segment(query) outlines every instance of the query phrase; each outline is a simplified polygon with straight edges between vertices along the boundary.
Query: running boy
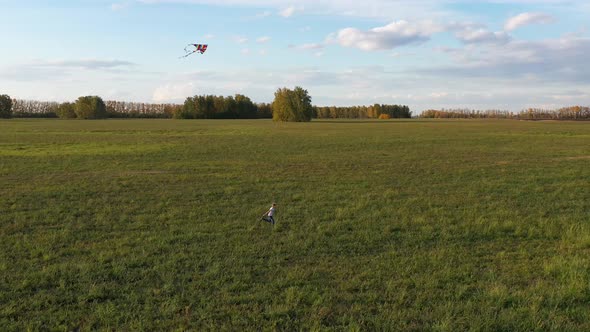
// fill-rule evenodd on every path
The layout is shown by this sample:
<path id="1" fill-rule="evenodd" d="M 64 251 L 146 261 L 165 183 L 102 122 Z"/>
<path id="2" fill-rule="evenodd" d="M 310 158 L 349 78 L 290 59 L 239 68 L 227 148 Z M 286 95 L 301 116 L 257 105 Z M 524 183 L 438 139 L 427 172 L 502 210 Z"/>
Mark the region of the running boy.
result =
<path id="1" fill-rule="evenodd" d="M 276 209 L 276 203 L 273 203 L 269 210 L 263 215 L 261 219 L 272 224 L 273 226 L 275 223 L 274 216 Z M 264 218 L 267 216 L 268 216 L 268 218 Z"/>

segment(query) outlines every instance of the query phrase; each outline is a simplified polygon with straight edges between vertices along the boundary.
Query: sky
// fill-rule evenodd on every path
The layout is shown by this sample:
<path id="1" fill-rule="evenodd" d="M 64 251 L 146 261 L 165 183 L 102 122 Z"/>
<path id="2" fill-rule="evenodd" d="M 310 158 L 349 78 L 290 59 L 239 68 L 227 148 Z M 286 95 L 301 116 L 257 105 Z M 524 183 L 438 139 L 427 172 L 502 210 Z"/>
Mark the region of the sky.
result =
<path id="1" fill-rule="evenodd" d="M 300 86 L 308 90 L 314 104 L 321 106 L 370 105 L 376 103 L 409 105 L 414 112 L 430 109 L 451 108 L 490 109 L 518 111 L 529 107 L 552 108 L 574 105 L 590 105 L 590 2 L 573 0 L 472 0 L 299 0 L 78 0 L 0 0 L 0 94 L 9 94 L 12 98 L 52 101 L 71 101 L 82 95 L 100 95 L 103 99 L 158 103 L 182 103 L 187 96 L 207 94 L 224 95 L 244 94 L 256 102 L 271 102 L 278 88 Z M 180 59 L 186 45 L 194 43 L 209 44 L 207 52 Z"/>

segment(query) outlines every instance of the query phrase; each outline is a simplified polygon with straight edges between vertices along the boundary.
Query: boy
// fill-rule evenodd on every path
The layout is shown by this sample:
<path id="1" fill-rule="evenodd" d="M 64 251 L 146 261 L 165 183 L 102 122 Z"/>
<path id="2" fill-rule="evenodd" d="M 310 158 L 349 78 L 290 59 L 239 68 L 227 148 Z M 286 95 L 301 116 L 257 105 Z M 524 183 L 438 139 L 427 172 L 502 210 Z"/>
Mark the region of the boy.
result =
<path id="1" fill-rule="evenodd" d="M 261 220 L 263 220 L 270 223 L 274 226 L 275 223 L 274 216 L 276 209 L 276 203 L 273 203 L 270 209 L 262 216 Z M 265 216 L 268 216 L 268 218 L 265 218 Z"/>

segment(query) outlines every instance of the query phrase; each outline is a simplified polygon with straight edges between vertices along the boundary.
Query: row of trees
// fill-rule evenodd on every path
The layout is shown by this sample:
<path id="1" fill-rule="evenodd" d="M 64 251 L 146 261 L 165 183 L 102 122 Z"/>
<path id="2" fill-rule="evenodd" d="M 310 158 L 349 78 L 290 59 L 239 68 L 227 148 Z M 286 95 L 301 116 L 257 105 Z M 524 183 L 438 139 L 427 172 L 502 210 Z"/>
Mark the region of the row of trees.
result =
<path id="1" fill-rule="evenodd" d="M 570 107 L 566 107 L 555 110 L 549 110 L 530 108 L 518 114 L 519 119 L 538 120 L 543 120 L 541 119 L 550 120 L 590 120 L 590 107 L 576 106 L 572 106 Z"/>
<path id="2" fill-rule="evenodd" d="M 313 114 L 313 108 L 307 91 L 297 86 L 293 91 L 285 88 L 277 90 L 273 104 L 264 103 L 254 104 L 249 97 L 239 94 L 232 96 L 199 95 L 187 98 L 183 105 L 175 104 L 156 104 L 110 101 L 104 102 L 99 96 L 84 96 L 72 103 L 68 102 L 63 103 L 22 100 L 12 100 L 8 95 L 3 95 L 1 101 L 0 116 L 8 118 L 13 117 L 57 117 L 67 119 L 136 118 L 166 118 L 189 119 L 242 119 L 273 118 L 273 112 L 276 120 L 285 121 L 309 121 Z"/>
<path id="3" fill-rule="evenodd" d="M 484 110 L 486 111 L 463 109 L 452 109 L 430 110 L 425 111 L 419 116 L 422 118 L 448 118 L 471 119 L 507 119 L 530 120 L 590 120 L 590 107 L 575 106 L 561 108 L 556 110 L 551 110 L 532 108 L 527 109 L 520 112 L 513 112 L 497 110 Z"/>
<path id="4" fill-rule="evenodd" d="M 309 121 L 313 118 L 405 118 L 412 117 L 408 106 L 376 104 L 371 106 L 339 107 L 314 107 L 309 92 L 299 86 L 293 89 L 281 88 L 276 91 L 274 100 L 272 104 L 263 103 L 255 104 L 246 96 L 239 94 L 232 96 L 198 95 L 186 98 L 184 105 L 172 104 L 156 104 L 110 101 L 104 102 L 100 97 L 94 96 L 81 97 L 74 103 L 60 103 L 16 100 L 12 101 L 5 95 L 5 99 L 15 104 L 7 109 L 13 109 L 15 116 L 28 117 L 51 117 L 87 119 L 96 118 L 166 118 L 189 119 L 243 119 L 272 118 L 276 121 Z"/>
<path id="5" fill-rule="evenodd" d="M 422 118 L 445 118 L 468 119 L 485 119 L 490 118 L 499 119 L 514 118 L 515 114 L 511 112 L 498 110 L 485 110 L 485 111 L 465 109 L 443 109 L 441 110 L 427 110 L 422 112 L 420 116 Z"/>
<path id="6" fill-rule="evenodd" d="M 96 108 L 91 118 L 202 118 L 234 119 L 245 118 L 272 118 L 272 111 L 271 104 L 263 103 L 255 104 L 247 97 L 238 94 L 234 97 L 210 96 L 197 96 L 187 98 L 184 105 L 180 104 L 159 104 L 111 101 L 104 102 L 100 97 L 94 96 L 80 97 L 78 101 L 60 103 L 13 99 L 4 94 L 1 100 L 0 117 L 13 118 L 89 118 L 88 107 L 82 105 L 88 103 L 93 104 Z M 76 113 L 76 104 L 81 111 Z"/>
<path id="7" fill-rule="evenodd" d="M 13 99 L 12 102 L 12 117 L 23 118 L 55 117 L 57 117 L 56 112 L 59 103 L 55 102 L 48 102 L 29 100 L 21 100 Z"/>
<path id="8" fill-rule="evenodd" d="M 190 119 L 239 119 L 272 118 L 277 121 L 309 121 L 313 118 L 326 119 L 349 118 L 378 118 L 382 119 L 393 118 L 411 118 L 412 114 L 408 106 L 377 104 L 370 106 L 336 107 L 313 107 L 308 91 L 300 87 L 294 89 L 282 88 L 277 90 L 272 104 L 263 103 L 255 104 L 246 96 L 239 94 L 232 96 L 199 95 L 187 98 L 183 105 L 175 104 L 156 104 L 110 101 L 104 102 L 99 96 L 84 96 L 72 103 L 62 103 L 12 99 L 6 95 L 0 95 L 0 118 L 18 117 L 52 117 L 89 119 L 112 118 L 167 118 Z M 419 117 L 424 118 L 501 119 L 541 120 L 590 120 L 590 107 L 574 106 L 551 110 L 531 108 L 518 112 L 495 110 L 445 109 L 424 111 Z"/>
<path id="9" fill-rule="evenodd" d="M 260 112 L 258 105 L 252 102 L 250 98 L 239 93 L 234 96 L 229 96 L 199 95 L 192 97 L 188 97 L 181 108 L 176 108 L 171 117 L 182 119 L 252 119 L 269 117 L 272 115 L 267 113 L 264 105 L 260 109 L 264 112 Z"/>
<path id="10" fill-rule="evenodd" d="M 96 96 L 87 96 L 81 97 L 73 103 L 41 102 L 43 101 L 25 100 L 11 99 L 6 95 L 1 96 L 3 106 L 1 108 L 2 117 L 29 118 L 53 118 L 57 117 L 64 118 L 78 118 L 82 119 L 105 118 L 109 116 L 106 110 L 105 105 L 101 98 Z"/>
<path id="11" fill-rule="evenodd" d="M 339 118 L 360 119 L 386 118 L 387 116 L 390 118 L 412 118 L 412 113 L 409 107 L 404 105 L 375 104 L 371 106 L 335 107 L 337 106 L 321 107 L 314 107 L 315 118 L 324 119 L 335 119 Z M 382 117 L 381 115 L 387 115 Z"/>
<path id="12" fill-rule="evenodd" d="M 171 118 L 175 114 L 179 112 L 183 105 L 173 104 L 162 104 L 140 103 L 132 102 L 110 101 L 105 101 L 108 117 L 113 118 Z"/>

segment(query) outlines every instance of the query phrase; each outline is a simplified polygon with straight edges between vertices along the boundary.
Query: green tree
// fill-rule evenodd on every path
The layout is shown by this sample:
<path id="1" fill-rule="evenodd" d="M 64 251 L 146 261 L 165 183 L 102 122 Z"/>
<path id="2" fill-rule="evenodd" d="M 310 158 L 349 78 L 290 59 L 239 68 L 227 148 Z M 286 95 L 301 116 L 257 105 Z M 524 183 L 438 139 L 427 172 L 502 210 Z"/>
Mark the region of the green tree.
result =
<path id="1" fill-rule="evenodd" d="M 268 103 L 260 103 L 256 105 L 257 108 L 258 118 L 262 118 L 267 119 L 272 118 L 272 105 Z"/>
<path id="2" fill-rule="evenodd" d="M 205 119 L 214 119 L 216 114 L 215 101 L 215 96 L 213 95 L 208 95 L 204 97 L 202 105 L 203 110 L 202 112 L 204 116 Z"/>
<path id="3" fill-rule="evenodd" d="M 236 105 L 237 112 L 238 118 L 245 119 L 250 119 L 257 118 L 257 109 L 256 105 L 252 102 L 250 98 L 244 95 L 236 94 L 234 98 Z"/>
<path id="4" fill-rule="evenodd" d="M 75 111 L 77 118 L 84 119 L 98 119 L 107 118 L 108 114 L 106 110 L 106 105 L 100 97 L 96 96 L 82 96 L 84 97 L 79 97 L 75 103 L 74 111 Z"/>
<path id="5" fill-rule="evenodd" d="M 182 108 L 182 110 L 178 110 L 174 117 L 182 119 L 209 119 L 215 117 L 216 109 L 215 96 L 211 95 L 196 95 L 192 97 L 187 97 Z"/>
<path id="6" fill-rule="evenodd" d="M 214 100 L 213 105 L 214 103 L 214 109 L 215 117 L 218 118 L 227 118 L 227 107 L 226 98 L 222 96 L 214 96 Z"/>
<path id="7" fill-rule="evenodd" d="M 66 119 L 71 119 L 76 118 L 75 105 L 72 103 L 67 102 L 59 104 L 59 105 L 56 110 L 56 113 L 59 118 Z"/>
<path id="8" fill-rule="evenodd" d="M 224 108 L 225 109 L 223 117 L 226 118 L 237 118 L 238 116 L 237 104 L 235 99 L 233 96 L 229 96 L 224 99 L 225 103 Z"/>
<path id="9" fill-rule="evenodd" d="M 7 95 L 0 95 L 0 118 L 11 118 L 12 116 L 12 99 Z"/>
<path id="10" fill-rule="evenodd" d="M 272 104 L 273 114 L 273 120 L 277 121 L 300 122 L 306 122 L 311 120 L 313 113 L 313 107 L 311 103 L 311 98 L 308 93 L 308 91 L 300 87 L 297 87 L 293 90 L 282 88 L 278 89 L 275 93 L 275 98 Z"/>
<path id="11" fill-rule="evenodd" d="M 191 119 L 195 118 L 195 101 L 193 97 L 187 97 L 182 107 L 180 108 L 176 108 L 174 114 L 173 113 L 173 118 L 178 119 Z"/>

